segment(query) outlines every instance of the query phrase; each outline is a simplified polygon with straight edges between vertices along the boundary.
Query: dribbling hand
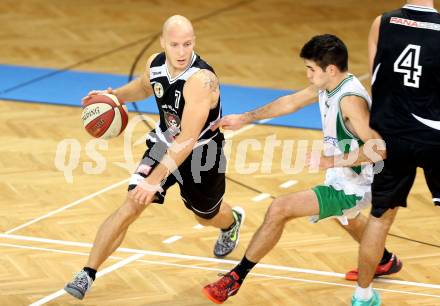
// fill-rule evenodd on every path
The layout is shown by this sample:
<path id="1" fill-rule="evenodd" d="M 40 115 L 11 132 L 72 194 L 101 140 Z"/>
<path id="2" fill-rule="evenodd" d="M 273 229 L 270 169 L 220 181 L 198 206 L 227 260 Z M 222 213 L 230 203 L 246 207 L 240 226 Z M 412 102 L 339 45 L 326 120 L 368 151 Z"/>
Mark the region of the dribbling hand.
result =
<path id="1" fill-rule="evenodd" d="M 104 90 L 93 90 L 89 92 L 86 96 L 82 98 L 81 103 L 83 105 L 84 105 L 86 101 L 92 97 L 93 95 L 104 94 L 111 94 L 115 95 L 115 90 L 113 90 L 110 86 L 108 89 Z"/>

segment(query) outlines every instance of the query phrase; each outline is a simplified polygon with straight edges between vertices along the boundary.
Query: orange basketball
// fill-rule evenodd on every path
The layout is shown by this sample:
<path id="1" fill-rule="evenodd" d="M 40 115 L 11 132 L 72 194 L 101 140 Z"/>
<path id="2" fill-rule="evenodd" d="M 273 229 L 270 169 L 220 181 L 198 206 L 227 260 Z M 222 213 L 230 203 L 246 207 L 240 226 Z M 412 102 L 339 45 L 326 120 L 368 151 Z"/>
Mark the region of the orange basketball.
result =
<path id="1" fill-rule="evenodd" d="M 98 138 L 107 139 L 118 136 L 125 128 L 128 122 L 128 112 L 127 107 L 120 102 L 115 95 L 109 94 L 99 94 L 91 96 L 84 104 L 84 108 L 82 114 L 82 118 L 83 124 L 87 132 L 94 137 Z"/>

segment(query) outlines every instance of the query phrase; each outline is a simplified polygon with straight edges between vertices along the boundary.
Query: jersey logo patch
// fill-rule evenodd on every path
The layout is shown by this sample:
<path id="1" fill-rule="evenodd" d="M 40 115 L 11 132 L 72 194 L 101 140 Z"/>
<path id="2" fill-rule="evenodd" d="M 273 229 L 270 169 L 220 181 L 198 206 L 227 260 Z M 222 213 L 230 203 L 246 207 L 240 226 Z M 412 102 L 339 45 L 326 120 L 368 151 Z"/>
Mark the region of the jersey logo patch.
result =
<path id="1" fill-rule="evenodd" d="M 164 116 L 166 125 L 169 133 L 173 136 L 175 136 L 179 134 L 180 132 L 180 119 L 177 115 L 164 111 Z"/>
<path id="2" fill-rule="evenodd" d="M 154 91 L 155 94 L 157 98 L 162 98 L 164 93 L 163 87 L 161 83 L 157 82 L 158 83 L 155 83 L 153 87 Z"/>
<path id="3" fill-rule="evenodd" d="M 390 22 L 391 23 L 409 27 L 425 29 L 431 30 L 440 31 L 440 24 L 426 22 L 416 21 L 414 20 L 397 17 L 391 17 Z"/>

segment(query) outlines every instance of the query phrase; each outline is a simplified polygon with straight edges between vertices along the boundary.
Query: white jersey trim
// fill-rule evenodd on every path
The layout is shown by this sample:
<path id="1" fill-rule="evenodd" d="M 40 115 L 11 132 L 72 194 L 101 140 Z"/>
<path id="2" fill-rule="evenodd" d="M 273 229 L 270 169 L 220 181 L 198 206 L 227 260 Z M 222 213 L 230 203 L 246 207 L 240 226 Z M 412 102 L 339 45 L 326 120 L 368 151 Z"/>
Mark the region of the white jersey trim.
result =
<path id="1" fill-rule="evenodd" d="M 167 64 L 167 60 L 166 60 L 164 65 L 166 70 L 167 77 L 170 84 L 172 84 L 178 80 L 178 79 L 182 79 L 182 76 L 189 70 L 195 67 L 191 67 L 194 63 L 196 59 L 196 55 L 194 51 L 193 50 L 191 62 L 186 69 L 174 78 L 172 78 L 170 73 L 169 72 Z M 199 69 L 198 67 L 197 69 Z"/>
<path id="2" fill-rule="evenodd" d="M 373 73 L 373 74 L 371 82 L 371 86 L 373 85 L 376 79 L 377 75 L 378 72 L 381 65 L 381 63 L 379 63 L 376 67 Z"/>
<path id="3" fill-rule="evenodd" d="M 194 63 L 197 57 L 195 53 L 193 52 L 192 56 L 191 61 L 187 68 L 174 78 L 171 78 L 168 68 L 167 63 L 167 61 L 164 62 L 166 63 L 160 66 L 150 67 L 150 80 L 161 77 L 167 77 L 169 83 L 172 84 L 176 82 L 176 81 L 180 79 L 185 81 L 193 74 L 199 70 L 201 69 L 196 67 L 191 67 Z"/>
<path id="4" fill-rule="evenodd" d="M 167 76 L 165 68 L 165 65 L 161 65 L 163 66 L 150 67 L 150 80 L 151 80 L 155 78 Z"/>
<path id="5" fill-rule="evenodd" d="M 415 5 L 409 4 L 407 4 L 403 6 L 403 8 L 413 10 L 425 12 L 431 12 L 438 13 L 438 12 L 435 8 L 424 6 Z"/>
<path id="6" fill-rule="evenodd" d="M 434 129 L 439 130 L 440 130 L 440 121 L 437 121 L 424 118 L 418 116 L 412 113 L 411 113 L 413 117 L 423 124 Z"/>
<path id="7" fill-rule="evenodd" d="M 161 142 L 165 143 L 169 148 L 172 144 L 172 143 L 168 141 L 160 128 L 159 121 L 156 126 L 155 131 L 157 138 L 151 136 L 149 133 L 147 137 L 153 142 L 157 142 L 157 139 L 158 137 Z M 213 139 L 214 137 L 218 135 L 218 132 L 215 133 L 215 134 L 208 138 L 204 139 L 200 139 L 203 135 L 204 134 L 200 134 L 200 136 L 198 140 L 194 146 L 194 148 L 196 148 L 207 143 Z M 209 127 L 209 129 L 211 125 L 210 123 Z"/>

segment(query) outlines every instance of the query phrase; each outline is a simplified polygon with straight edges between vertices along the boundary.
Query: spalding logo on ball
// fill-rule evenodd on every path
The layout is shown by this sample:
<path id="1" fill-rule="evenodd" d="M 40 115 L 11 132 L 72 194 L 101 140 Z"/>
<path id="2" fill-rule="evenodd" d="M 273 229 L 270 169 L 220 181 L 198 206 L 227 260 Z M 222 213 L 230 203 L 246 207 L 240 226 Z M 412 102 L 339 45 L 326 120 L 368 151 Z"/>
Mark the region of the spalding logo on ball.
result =
<path id="1" fill-rule="evenodd" d="M 107 139 L 115 137 L 122 133 L 128 122 L 128 111 L 126 106 L 119 102 L 118 98 L 114 95 L 110 94 L 98 94 L 92 96 L 85 101 L 82 116 L 83 125 L 88 133 L 94 137 L 98 138 Z"/>

